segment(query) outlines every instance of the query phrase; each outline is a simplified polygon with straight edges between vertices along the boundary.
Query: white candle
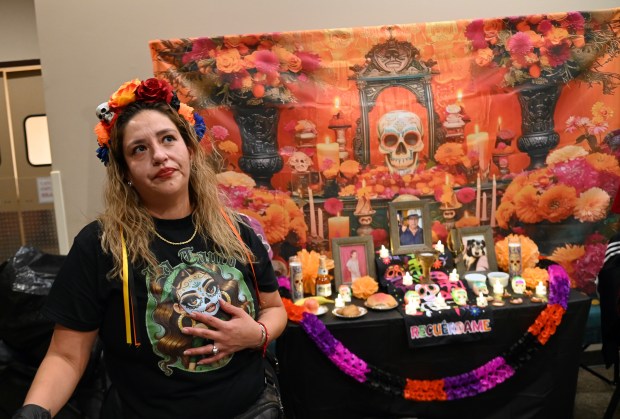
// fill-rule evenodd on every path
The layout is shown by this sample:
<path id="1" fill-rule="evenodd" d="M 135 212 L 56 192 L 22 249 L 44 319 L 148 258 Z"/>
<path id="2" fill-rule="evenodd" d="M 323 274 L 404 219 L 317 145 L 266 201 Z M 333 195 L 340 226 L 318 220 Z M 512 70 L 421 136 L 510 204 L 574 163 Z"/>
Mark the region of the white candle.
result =
<path id="1" fill-rule="evenodd" d="M 435 250 L 436 250 L 441 254 L 443 254 L 445 252 L 445 248 L 441 241 L 442 240 L 438 240 L 438 241 L 435 246 Z"/>
<path id="2" fill-rule="evenodd" d="M 318 214 L 318 235 L 320 238 L 324 238 L 323 218 L 323 212 L 321 208 L 318 208 L 317 212 Z"/>
<path id="3" fill-rule="evenodd" d="M 475 215 L 479 220 L 480 218 L 480 208 L 481 188 L 481 181 L 479 173 L 477 177 L 476 198 Z"/>
<path id="4" fill-rule="evenodd" d="M 481 211 L 481 215 L 480 219 L 481 221 L 485 221 L 488 220 L 487 211 L 487 193 L 485 192 L 482 193 Z"/>
<path id="5" fill-rule="evenodd" d="M 479 307 L 487 307 L 488 303 L 488 301 L 481 291 L 479 292 L 476 302 Z"/>
<path id="6" fill-rule="evenodd" d="M 413 285 L 413 278 L 409 272 L 406 272 L 403 278 L 403 282 L 402 282 L 404 286 L 409 286 Z"/>
<path id="7" fill-rule="evenodd" d="M 390 254 L 388 249 L 383 245 L 382 244 L 379 253 L 379 257 L 383 259 L 385 259 L 390 258 Z"/>
<path id="8" fill-rule="evenodd" d="M 497 205 L 496 176 L 494 173 L 492 181 L 492 187 L 491 208 L 491 216 L 490 223 L 491 227 L 495 227 L 496 225 L 496 209 Z"/>
<path id="9" fill-rule="evenodd" d="M 546 288 L 542 281 L 539 281 L 538 285 L 536 286 L 535 291 L 536 296 L 540 297 L 544 297 L 546 294 Z"/>
<path id="10" fill-rule="evenodd" d="M 457 272 L 457 271 L 455 267 L 449 275 L 449 281 L 451 282 L 455 282 L 459 281 L 459 275 Z"/>
<path id="11" fill-rule="evenodd" d="M 309 205 L 310 219 L 310 234 L 311 236 L 315 236 L 317 235 L 316 224 L 314 207 L 313 194 L 311 188 L 308 188 Z"/>
<path id="12" fill-rule="evenodd" d="M 493 293 L 497 296 L 502 296 L 504 292 L 504 288 L 499 281 L 496 281 L 493 285 Z"/>
<path id="13" fill-rule="evenodd" d="M 419 303 L 415 300 L 410 300 L 407 304 L 405 309 L 407 315 L 415 315 L 417 314 L 417 310 L 419 307 Z"/>
<path id="14" fill-rule="evenodd" d="M 336 299 L 335 302 L 335 308 L 342 308 L 345 306 L 345 302 L 342 296 L 339 294 Z"/>

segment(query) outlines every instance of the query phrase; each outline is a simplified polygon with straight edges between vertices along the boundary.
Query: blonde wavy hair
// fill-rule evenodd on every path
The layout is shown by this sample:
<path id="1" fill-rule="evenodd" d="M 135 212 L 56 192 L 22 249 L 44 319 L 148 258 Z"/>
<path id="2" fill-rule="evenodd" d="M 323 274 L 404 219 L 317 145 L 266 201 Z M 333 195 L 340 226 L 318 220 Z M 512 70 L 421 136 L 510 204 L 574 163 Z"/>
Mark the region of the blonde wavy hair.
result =
<path id="1" fill-rule="evenodd" d="M 216 173 L 209 163 L 207 154 L 200 144 L 192 126 L 169 105 L 164 102 L 134 102 L 127 106 L 118 117 L 111 131 L 109 144 L 110 150 L 104 197 L 105 209 L 98 219 L 102 229 L 101 243 L 103 251 L 112 255 L 113 261 L 113 269 L 109 276 L 119 279 L 122 266 L 122 248 L 120 230 L 124 232 L 128 258 L 134 266 L 141 265 L 155 269 L 158 263 L 149 246 L 155 236 L 155 225 L 152 217 L 141 203 L 140 196 L 127 182 L 128 168 L 123 153 L 123 142 L 124 130 L 128 122 L 142 111 L 154 110 L 168 117 L 178 129 L 192 155 L 189 183 L 190 203 L 193 209 L 192 217 L 199 235 L 213 243 L 214 251 L 225 257 L 233 257 L 242 263 L 248 263 L 247 246 L 239 240 L 219 210 L 221 208 L 226 212 L 237 230 L 243 221 L 230 209 L 225 198 L 217 187 Z"/>

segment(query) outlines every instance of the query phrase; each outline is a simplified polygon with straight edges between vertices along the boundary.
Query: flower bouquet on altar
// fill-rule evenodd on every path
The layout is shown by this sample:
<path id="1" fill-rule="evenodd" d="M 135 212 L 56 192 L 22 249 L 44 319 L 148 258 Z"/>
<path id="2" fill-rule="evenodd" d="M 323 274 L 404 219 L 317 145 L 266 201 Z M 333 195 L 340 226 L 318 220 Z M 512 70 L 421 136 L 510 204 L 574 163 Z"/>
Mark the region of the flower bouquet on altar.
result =
<path id="1" fill-rule="evenodd" d="M 287 242 L 291 247 L 300 247 L 306 242 L 308 228 L 305 222 L 303 212 L 286 192 L 256 188 L 254 180 L 248 176 L 239 172 L 229 171 L 217 175 L 219 187 L 227 196 L 232 207 L 241 213 L 249 216 L 257 220 L 265 232 L 267 241 L 277 250 L 277 245 Z"/>
<path id="2" fill-rule="evenodd" d="M 255 106 L 266 104 L 283 104 L 295 101 L 291 88 L 298 83 L 301 90 L 312 73 L 320 67 L 319 55 L 297 49 L 295 45 L 282 45 L 278 34 L 268 34 L 240 36 L 209 37 L 163 41 L 152 41 L 150 45 L 152 54 L 159 62 L 155 75 L 165 78 L 186 93 L 189 102 L 202 109 L 212 106 L 229 105 Z"/>
<path id="3" fill-rule="evenodd" d="M 603 65 L 620 55 L 620 39 L 618 35 L 620 20 L 617 10 L 604 10 L 593 12 L 573 12 L 475 20 L 467 25 L 465 35 L 470 40 L 473 51 L 472 73 L 476 78 L 490 87 L 495 85 L 514 86 L 528 83 L 541 85 L 552 84 L 563 84 L 575 79 L 590 83 L 601 83 L 605 94 L 610 94 L 620 82 L 620 75 L 600 71 Z"/>

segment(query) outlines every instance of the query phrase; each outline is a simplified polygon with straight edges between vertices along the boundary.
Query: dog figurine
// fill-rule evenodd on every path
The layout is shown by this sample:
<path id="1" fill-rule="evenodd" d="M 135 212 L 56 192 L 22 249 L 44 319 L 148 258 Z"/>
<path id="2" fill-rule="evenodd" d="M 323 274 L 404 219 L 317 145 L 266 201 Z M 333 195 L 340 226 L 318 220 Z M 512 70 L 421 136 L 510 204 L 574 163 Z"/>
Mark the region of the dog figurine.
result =
<path id="1" fill-rule="evenodd" d="M 467 271 L 484 271 L 489 269 L 488 263 L 488 259 L 486 255 L 486 245 L 485 240 L 472 239 L 468 239 L 466 243 L 465 253 L 463 258 L 466 270 Z"/>

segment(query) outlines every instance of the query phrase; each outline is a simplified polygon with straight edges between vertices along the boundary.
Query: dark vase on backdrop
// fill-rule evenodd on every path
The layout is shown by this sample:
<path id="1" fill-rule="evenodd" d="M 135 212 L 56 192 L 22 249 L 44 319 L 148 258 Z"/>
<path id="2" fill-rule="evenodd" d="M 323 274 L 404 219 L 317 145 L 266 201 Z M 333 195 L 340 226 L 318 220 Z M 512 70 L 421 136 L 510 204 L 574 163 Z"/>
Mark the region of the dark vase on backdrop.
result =
<path id="1" fill-rule="evenodd" d="M 259 187 L 266 187 L 272 190 L 271 180 L 272 176 L 283 168 L 283 161 L 278 152 L 277 132 L 279 116 L 279 109 L 275 107 L 265 107 L 261 106 L 249 107 L 234 106 L 232 109 L 234 118 L 239 128 L 242 141 L 242 154 L 238 162 L 240 168 L 254 179 Z"/>
<path id="2" fill-rule="evenodd" d="M 549 152 L 559 144 L 559 135 L 554 129 L 554 114 L 557 102 L 560 95 L 562 86 L 561 84 L 540 85 L 530 85 L 523 85 L 518 92 L 518 97 L 522 113 L 522 134 L 517 143 L 519 150 L 528 154 L 530 158 L 530 163 L 528 170 L 540 168 L 546 165 L 545 161 Z"/>

